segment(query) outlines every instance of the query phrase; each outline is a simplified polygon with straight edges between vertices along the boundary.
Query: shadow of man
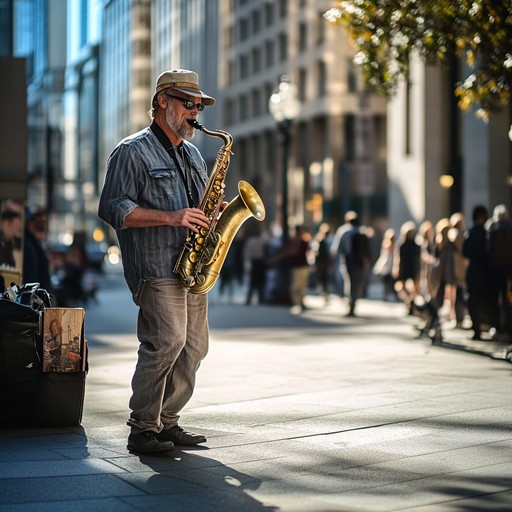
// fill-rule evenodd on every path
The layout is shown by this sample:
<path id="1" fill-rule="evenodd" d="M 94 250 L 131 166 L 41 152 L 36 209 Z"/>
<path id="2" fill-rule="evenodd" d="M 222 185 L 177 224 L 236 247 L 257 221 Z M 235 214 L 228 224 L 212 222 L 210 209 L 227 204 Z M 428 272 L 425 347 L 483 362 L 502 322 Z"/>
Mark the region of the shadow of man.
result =
<path id="1" fill-rule="evenodd" d="M 167 507 L 172 503 L 172 512 L 191 511 L 220 512 L 234 511 L 255 512 L 266 512 L 277 511 L 275 507 L 265 505 L 248 494 L 261 486 L 261 479 L 244 474 L 214 459 L 198 454 L 209 449 L 205 447 L 195 447 L 186 451 L 178 450 L 174 452 L 155 456 L 143 455 L 139 456 L 140 463 L 148 468 L 130 475 L 129 480 L 124 474 L 123 478 L 147 494 L 143 496 L 130 497 L 130 501 L 133 505 L 153 509 L 160 506 Z"/>

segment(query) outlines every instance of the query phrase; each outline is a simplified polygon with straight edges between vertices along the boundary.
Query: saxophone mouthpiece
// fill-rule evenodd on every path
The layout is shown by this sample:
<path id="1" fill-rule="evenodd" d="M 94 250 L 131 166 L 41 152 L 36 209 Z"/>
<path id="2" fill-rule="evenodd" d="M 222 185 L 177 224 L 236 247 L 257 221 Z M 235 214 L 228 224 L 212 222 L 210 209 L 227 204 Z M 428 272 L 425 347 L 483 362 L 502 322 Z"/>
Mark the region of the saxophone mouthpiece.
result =
<path id="1" fill-rule="evenodd" d="M 187 119 L 187 122 L 193 127 L 197 129 L 201 130 L 205 127 L 204 126 L 200 124 L 197 120 L 193 119 Z"/>

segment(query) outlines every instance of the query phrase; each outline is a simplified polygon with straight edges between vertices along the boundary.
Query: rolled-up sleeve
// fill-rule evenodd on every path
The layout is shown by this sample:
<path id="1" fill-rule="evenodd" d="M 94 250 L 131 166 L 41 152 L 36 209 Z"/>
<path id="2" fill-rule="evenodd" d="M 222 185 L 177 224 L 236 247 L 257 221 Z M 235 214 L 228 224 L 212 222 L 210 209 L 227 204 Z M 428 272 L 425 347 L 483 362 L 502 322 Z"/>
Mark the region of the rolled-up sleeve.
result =
<path id="1" fill-rule="evenodd" d="M 137 201 L 139 187 L 138 178 L 139 176 L 137 158 L 136 152 L 130 150 L 130 146 L 125 144 L 121 144 L 114 149 L 107 162 L 107 167 L 104 185 L 100 197 L 98 212 L 98 216 L 116 230 L 124 229 L 125 218 L 138 206 Z"/>

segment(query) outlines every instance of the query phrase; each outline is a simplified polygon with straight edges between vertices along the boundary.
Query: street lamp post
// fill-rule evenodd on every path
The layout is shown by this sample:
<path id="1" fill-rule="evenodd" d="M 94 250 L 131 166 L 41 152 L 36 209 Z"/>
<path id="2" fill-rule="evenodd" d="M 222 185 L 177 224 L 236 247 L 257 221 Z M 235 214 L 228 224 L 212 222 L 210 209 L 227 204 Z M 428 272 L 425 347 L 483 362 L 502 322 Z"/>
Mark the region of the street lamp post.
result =
<path id="1" fill-rule="evenodd" d="M 284 247 L 287 243 L 289 239 L 288 188 L 288 161 L 291 136 L 291 124 L 300 112 L 300 104 L 295 85 L 291 83 L 288 77 L 283 75 L 280 80 L 278 87 L 271 95 L 269 99 L 269 110 L 277 124 L 282 144 L 281 194 L 281 225 L 282 229 L 281 240 L 281 246 Z M 289 273 L 289 268 L 284 260 L 280 266 L 280 278 L 278 286 L 278 294 L 277 301 L 289 304 L 290 300 L 289 284 L 290 280 Z"/>
<path id="2" fill-rule="evenodd" d="M 291 133 L 291 124 L 298 114 L 300 110 L 300 106 L 295 85 L 291 83 L 288 77 L 283 75 L 277 88 L 271 95 L 269 101 L 269 110 L 274 119 L 277 123 L 282 143 L 282 167 L 281 186 L 282 202 L 281 207 L 282 221 L 282 241 L 284 245 L 288 240 L 289 233 L 288 218 L 288 161 Z"/>

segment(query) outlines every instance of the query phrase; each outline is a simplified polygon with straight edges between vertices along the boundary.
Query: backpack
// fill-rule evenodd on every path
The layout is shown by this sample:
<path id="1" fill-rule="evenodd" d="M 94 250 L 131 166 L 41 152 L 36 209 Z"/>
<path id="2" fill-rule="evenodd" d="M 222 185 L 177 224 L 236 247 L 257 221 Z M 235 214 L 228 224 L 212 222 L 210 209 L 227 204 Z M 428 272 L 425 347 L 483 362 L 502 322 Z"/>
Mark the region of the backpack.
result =
<path id="1" fill-rule="evenodd" d="M 352 235 L 351 240 L 351 249 L 349 259 L 353 264 L 359 265 L 363 265 L 368 260 L 369 254 L 369 241 L 367 235 L 359 231 L 357 231 Z"/>

